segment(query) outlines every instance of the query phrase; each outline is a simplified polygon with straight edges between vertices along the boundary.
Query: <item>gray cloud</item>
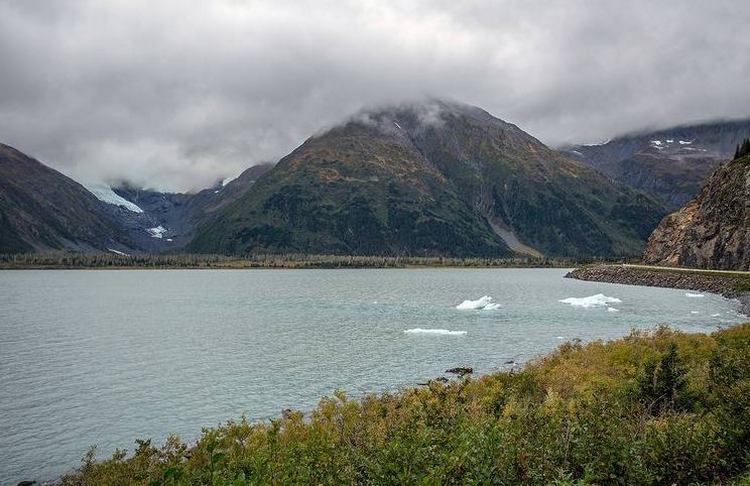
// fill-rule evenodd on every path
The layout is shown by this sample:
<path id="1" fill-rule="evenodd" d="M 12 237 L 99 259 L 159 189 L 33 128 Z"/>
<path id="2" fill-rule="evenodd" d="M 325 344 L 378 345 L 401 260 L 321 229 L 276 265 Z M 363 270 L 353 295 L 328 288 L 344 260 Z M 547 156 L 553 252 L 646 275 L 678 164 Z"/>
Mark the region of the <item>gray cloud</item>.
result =
<path id="1" fill-rule="evenodd" d="M 183 190 L 201 187 L 262 161 L 277 160 L 315 132 L 365 107 L 429 96 L 443 96 L 481 106 L 497 116 L 518 125 L 549 144 L 596 141 L 627 131 L 719 117 L 750 117 L 750 36 L 746 35 L 750 4 L 728 0 L 618 1 L 449 0 L 385 1 L 285 1 L 113 0 L 105 2 L 81 0 L 0 0 L 0 139 L 81 180 L 128 180 L 162 189 Z"/>

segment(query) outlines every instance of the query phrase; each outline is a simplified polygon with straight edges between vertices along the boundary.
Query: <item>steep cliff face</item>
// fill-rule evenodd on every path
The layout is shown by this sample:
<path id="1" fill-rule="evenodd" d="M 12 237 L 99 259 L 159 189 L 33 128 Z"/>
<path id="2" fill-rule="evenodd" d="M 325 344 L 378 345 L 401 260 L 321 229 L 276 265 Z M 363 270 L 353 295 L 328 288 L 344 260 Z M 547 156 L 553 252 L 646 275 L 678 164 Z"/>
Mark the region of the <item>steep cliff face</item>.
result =
<path id="1" fill-rule="evenodd" d="M 649 239 L 644 254 L 644 261 L 649 264 L 672 265 L 716 269 L 750 270 L 750 155 L 722 164 L 713 174 L 698 196 L 678 211 L 665 217 Z"/>

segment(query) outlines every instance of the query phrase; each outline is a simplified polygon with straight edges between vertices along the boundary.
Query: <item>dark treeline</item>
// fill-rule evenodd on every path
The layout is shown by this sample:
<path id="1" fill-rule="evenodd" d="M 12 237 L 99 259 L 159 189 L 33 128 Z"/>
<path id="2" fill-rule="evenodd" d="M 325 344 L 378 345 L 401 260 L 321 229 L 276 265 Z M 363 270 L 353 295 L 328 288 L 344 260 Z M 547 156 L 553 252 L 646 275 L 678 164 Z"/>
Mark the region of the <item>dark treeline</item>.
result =
<path id="1" fill-rule="evenodd" d="M 110 253 L 98 252 L 41 252 L 43 253 L 0 254 L 0 269 L 29 269 L 42 268 L 59 269 L 82 268 L 152 268 L 175 269 L 231 268 L 375 268 L 436 267 L 503 267 L 507 268 L 520 267 L 562 268 L 597 262 L 628 262 L 625 258 L 615 259 L 593 258 L 584 259 L 570 258 L 465 258 L 443 257 L 312 255 L 298 254 L 271 254 L 236 256 L 192 254 L 121 255 Z"/>

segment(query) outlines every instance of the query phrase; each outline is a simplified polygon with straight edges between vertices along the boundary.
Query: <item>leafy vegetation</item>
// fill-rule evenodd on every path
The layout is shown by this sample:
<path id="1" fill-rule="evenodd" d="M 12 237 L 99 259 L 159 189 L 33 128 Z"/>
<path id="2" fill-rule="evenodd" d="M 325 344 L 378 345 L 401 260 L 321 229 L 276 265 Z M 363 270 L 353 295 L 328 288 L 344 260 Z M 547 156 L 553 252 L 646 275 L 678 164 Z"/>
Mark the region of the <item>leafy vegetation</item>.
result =
<path id="1" fill-rule="evenodd" d="M 97 463 L 90 451 L 79 470 L 61 479 L 62 485 L 236 485 L 259 484 L 620 484 L 748 484 L 750 470 L 750 323 L 711 334 L 687 334 L 661 327 L 653 332 L 634 332 L 619 341 L 586 343 L 570 342 L 518 372 L 503 372 L 449 382 L 431 381 L 426 386 L 352 400 L 340 392 L 323 400 L 311 414 L 286 411 L 281 418 L 261 423 L 233 421 L 214 429 L 205 429 L 196 444 L 190 446 L 173 437 L 159 448 L 150 441 L 139 441 L 132 455 L 118 450 L 112 458 Z"/>

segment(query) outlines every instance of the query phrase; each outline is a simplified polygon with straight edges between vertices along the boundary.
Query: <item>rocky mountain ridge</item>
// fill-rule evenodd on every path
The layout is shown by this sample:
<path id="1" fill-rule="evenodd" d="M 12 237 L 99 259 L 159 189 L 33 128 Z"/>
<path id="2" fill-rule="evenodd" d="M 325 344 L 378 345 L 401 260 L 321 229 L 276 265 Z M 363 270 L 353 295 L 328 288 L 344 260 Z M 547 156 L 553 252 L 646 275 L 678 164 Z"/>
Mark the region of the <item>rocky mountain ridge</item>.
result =
<path id="1" fill-rule="evenodd" d="M 715 171 L 699 194 L 679 210 L 665 217 L 649 239 L 643 256 L 644 262 L 651 264 L 717 269 L 750 270 L 750 155 L 746 155 L 723 164 Z"/>
<path id="2" fill-rule="evenodd" d="M 563 148 L 563 152 L 596 169 L 614 179 L 629 185 L 661 200 L 674 210 L 694 197 L 721 162 L 731 159 L 738 143 L 750 135 L 750 119 L 730 121 L 716 121 L 624 135 L 600 144 L 577 145 Z"/>

